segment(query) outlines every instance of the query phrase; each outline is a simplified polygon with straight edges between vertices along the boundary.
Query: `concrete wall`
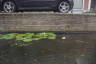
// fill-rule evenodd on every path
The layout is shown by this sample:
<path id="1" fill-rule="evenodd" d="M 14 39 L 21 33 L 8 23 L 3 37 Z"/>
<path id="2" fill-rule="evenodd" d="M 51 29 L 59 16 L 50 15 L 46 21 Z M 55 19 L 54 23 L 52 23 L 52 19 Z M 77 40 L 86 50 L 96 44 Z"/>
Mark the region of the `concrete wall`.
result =
<path id="1" fill-rule="evenodd" d="M 81 15 L 77 14 L 73 15 L 74 14 L 68 14 L 52 13 L 10 13 L 12 14 L 8 13 L 0 13 L 0 31 L 96 31 L 96 15 L 94 14 L 85 14 Z"/>

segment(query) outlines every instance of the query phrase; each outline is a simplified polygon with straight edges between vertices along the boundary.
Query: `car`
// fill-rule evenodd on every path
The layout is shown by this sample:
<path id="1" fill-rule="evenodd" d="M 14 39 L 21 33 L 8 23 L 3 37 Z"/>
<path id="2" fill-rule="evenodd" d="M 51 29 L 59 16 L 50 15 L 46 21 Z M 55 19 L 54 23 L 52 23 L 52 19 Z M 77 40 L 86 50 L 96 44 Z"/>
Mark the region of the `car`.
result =
<path id="1" fill-rule="evenodd" d="M 10 12 L 14 12 L 22 10 L 22 11 L 27 10 L 52 10 L 64 13 L 66 13 L 73 9 L 74 2 L 72 1 L 74 0 L 0 0 L 0 7 L 2 11 L 10 13 Z"/>

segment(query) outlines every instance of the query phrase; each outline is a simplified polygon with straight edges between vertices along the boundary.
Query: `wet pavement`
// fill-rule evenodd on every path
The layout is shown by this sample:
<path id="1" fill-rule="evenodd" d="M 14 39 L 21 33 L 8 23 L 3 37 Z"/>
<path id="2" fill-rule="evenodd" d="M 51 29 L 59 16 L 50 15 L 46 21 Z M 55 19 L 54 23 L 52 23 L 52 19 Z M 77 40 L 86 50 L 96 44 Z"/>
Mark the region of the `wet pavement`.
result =
<path id="1" fill-rule="evenodd" d="M 8 41 L 0 40 L 0 64 L 96 64 L 96 35 L 95 33 L 93 34 L 58 34 L 56 40 L 46 40 L 32 41 L 35 42 L 31 45 L 26 47 L 12 47 L 8 44 L 6 43 L 10 42 L 14 42 L 14 40 Z"/>

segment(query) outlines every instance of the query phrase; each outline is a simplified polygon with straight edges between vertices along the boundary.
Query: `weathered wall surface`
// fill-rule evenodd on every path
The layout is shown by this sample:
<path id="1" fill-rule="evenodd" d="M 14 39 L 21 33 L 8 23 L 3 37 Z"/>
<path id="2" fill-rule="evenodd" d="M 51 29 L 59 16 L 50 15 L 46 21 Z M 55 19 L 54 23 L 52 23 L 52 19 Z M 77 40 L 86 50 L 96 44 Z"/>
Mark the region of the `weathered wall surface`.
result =
<path id="1" fill-rule="evenodd" d="M 14 31 L 96 31 L 96 15 L 94 14 L 81 14 L 83 15 L 75 14 L 76 15 L 71 14 L 67 14 L 53 13 L 10 13 L 12 14 L 8 13 L 0 13 L 0 31 L 11 31 L 9 30 Z"/>

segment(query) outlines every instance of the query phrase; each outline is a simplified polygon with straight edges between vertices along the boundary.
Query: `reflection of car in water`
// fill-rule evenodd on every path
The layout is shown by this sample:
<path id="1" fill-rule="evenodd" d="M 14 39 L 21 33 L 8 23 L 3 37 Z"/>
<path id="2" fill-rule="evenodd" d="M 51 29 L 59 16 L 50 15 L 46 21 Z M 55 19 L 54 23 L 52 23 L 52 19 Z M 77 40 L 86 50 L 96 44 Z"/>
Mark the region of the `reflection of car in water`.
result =
<path id="1" fill-rule="evenodd" d="M 52 10 L 64 13 L 69 12 L 71 9 L 72 11 L 73 5 L 73 0 L 0 0 L 0 4 L 2 4 L 0 6 L 2 7 L 0 7 L 2 11 L 7 12 L 15 12 L 20 10 L 24 10 L 22 11 L 27 10 Z"/>

